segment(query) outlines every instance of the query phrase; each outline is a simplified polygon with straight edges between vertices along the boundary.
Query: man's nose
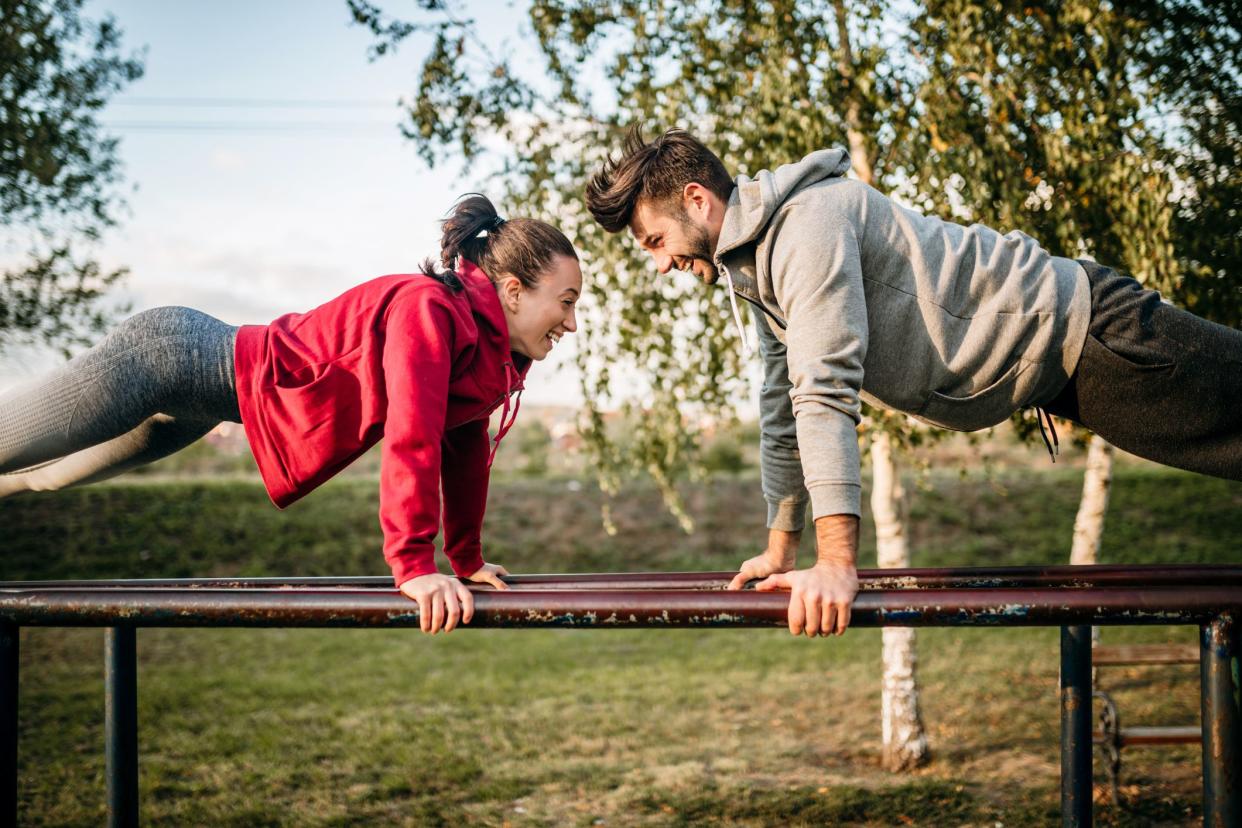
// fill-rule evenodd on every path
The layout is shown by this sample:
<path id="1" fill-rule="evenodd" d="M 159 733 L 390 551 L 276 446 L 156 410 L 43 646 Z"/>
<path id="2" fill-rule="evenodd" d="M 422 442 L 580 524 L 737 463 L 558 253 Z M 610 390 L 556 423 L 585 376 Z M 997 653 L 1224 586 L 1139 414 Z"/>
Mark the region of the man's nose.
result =
<path id="1" fill-rule="evenodd" d="M 659 274 L 667 274 L 673 265 L 673 260 L 671 256 L 667 254 L 659 253 L 660 254 L 653 253 Z"/>

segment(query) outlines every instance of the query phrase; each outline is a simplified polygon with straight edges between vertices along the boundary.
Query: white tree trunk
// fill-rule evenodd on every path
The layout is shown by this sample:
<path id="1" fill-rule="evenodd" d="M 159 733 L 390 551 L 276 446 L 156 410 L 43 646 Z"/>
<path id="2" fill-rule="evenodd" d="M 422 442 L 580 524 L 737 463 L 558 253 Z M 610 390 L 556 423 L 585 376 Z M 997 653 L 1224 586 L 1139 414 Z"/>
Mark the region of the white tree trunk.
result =
<path id="1" fill-rule="evenodd" d="M 929 753 L 926 735 L 920 716 L 916 670 L 915 629 L 886 627 L 882 631 L 883 652 L 882 709 L 883 766 L 890 771 L 907 771 L 927 761 Z M 881 568 L 908 567 L 909 563 L 905 521 L 905 498 L 889 435 L 877 432 L 872 441 L 873 487 L 871 501 L 877 536 L 878 563 Z"/>
<path id="2" fill-rule="evenodd" d="M 1090 439 L 1082 496 L 1074 527 L 1070 563 L 1074 565 L 1089 565 L 1097 563 L 1110 491 L 1114 451 L 1112 446 L 1100 437 L 1093 434 Z"/>

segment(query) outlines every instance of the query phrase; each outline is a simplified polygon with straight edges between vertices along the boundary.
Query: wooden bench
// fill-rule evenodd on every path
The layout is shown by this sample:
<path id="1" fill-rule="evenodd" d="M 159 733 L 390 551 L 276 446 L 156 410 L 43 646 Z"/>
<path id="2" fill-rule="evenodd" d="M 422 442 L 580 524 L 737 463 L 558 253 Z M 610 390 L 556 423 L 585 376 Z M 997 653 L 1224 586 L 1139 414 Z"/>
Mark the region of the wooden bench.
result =
<path id="1" fill-rule="evenodd" d="M 1106 691 L 1099 689 L 1098 671 L 1093 670 L 1093 696 L 1101 700 L 1100 729 L 1093 734 L 1093 740 L 1100 748 L 1109 780 L 1113 805 L 1120 805 L 1119 780 L 1121 768 L 1121 752 L 1124 747 L 1191 744 L 1201 744 L 1202 733 L 1200 725 L 1174 726 L 1141 726 L 1123 727 L 1116 704 Z M 1155 666 L 1200 665 L 1199 648 L 1195 645 L 1111 645 L 1094 647 L 1092 653 L 1092 668 L 1120 666 Z"/>

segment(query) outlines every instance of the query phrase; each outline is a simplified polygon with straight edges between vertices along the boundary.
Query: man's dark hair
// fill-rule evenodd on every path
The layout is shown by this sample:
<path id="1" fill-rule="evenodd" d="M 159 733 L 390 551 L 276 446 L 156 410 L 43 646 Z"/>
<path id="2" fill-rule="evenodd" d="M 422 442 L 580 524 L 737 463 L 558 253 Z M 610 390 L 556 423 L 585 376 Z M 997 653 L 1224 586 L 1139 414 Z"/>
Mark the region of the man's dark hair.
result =
<path id="1" fill-rule="evenodd" d="M 685 211 L 680 198 L 687 183 L 698 183 L 727 202 L 734 184 L 720 159 L 700 141 L 684 130 L 673 129 L 649 142 L 644 140 L 638 126 L 628 132 L 620 159 L 609 157 L 603 168 L 590 179 L 585 192 L 587 206 L 598 223 L 610 233 L 620 232 L 630 224 L 635 207 L 640 199 L 674 208 L 679 214 Z"/>

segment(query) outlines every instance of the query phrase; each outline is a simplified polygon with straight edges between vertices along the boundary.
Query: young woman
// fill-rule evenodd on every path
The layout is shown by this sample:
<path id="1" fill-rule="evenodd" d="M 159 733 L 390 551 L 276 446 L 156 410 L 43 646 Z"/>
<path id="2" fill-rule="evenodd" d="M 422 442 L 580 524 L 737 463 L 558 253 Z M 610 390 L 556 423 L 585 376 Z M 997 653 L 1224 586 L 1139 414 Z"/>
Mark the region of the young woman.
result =
<path id="1" fill-rule="evenodd" d="M 134 315 L 98 344 L 51 375 L 0 397 L 0 498 L 20 492 L 53 490 L 102 480 L 173 453 L 200 438 L 222 420 L 242 422 L 269 496 L 280 509 L 304 496 L 384 438 L 379 506 L 385 556 L 401 591 L 419 604 L 422 630 L 433 633 L 471 620 L 472 597 L 461 581 L 436 573 L 433 542 L 439 528 L 443 490 L 444 550 L 457 576 L 503 589 L 505 569 L 482 559 L 480 534 L 493 452 L 487 430 L 490 413 L 502 409 L 495 445 L 511 427 L 519 406 L 510 397 L 519 392 L 531 361 L 544 359 L 562 335 L 576 331 L 575 305 L 582 288 L 576 250 L 559 230 L 539 220 L 500 218 L 488 198 L 474 194 L 460 201 L 443 225 L 441 259 L 445 273 L 428 258 L 421 274 L 390 275 L 371 280 L 308 312 L 288 314 L 267 325 L 231 326 L 188 307 L 159 308 Z"/>

